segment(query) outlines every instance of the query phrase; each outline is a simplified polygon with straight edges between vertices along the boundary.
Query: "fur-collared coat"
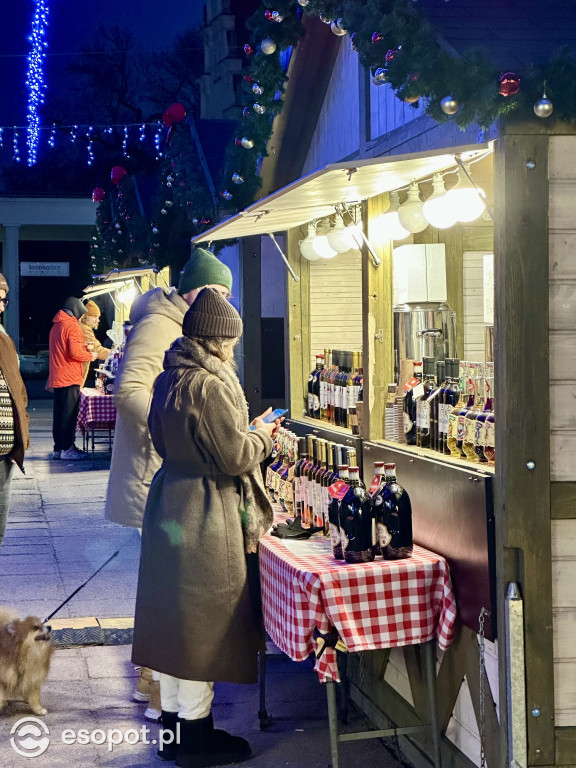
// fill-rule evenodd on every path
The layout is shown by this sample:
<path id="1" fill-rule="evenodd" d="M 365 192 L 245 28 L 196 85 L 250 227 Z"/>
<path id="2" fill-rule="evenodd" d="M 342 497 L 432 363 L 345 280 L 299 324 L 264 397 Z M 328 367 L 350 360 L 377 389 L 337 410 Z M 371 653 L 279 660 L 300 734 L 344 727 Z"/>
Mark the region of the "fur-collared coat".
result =
<path id="1" fill-rule="evenodd" d="M 190 680 L 250 683 L 257 681 L 257 651 L 264 649 L 262 629 L 251 598 L 247 572 L 246 553 L 256 551 L 258 539 L 272 523 L 272 509 L 264 491 L 260 463 L 271 451 L 274 443 L 265 429 L 249 430 L 246 400 L 232 366 L 213 356 L 194 340 L 183 338 L 177 340 L 166 354 L 165 371 L 157 379 L 149 417 L 152 441 L 163 462 L 152 483 L 144 515 L 141 558 L 136 604 L 132 660 L 136 663 L 176 677 Z"/>

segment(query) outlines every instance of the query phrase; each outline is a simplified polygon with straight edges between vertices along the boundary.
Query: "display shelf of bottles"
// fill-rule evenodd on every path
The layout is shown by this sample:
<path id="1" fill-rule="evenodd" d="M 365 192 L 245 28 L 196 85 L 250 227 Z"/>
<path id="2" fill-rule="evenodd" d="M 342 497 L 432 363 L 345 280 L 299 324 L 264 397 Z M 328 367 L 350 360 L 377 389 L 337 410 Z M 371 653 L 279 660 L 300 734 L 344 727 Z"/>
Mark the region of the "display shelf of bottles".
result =
<path id="1" fill-rule="evenodd" d="M 309 375 L 307 389 L 307 417 L 330 427 L 342 428 L 355 435 L 359 434 L 357 403 L 362 401 L 363 384 L 362 355 L 360 351 L 337 350 L 325 349 L 323 354 L 316 355 L 316 365 Z"/>
<path id="2" fill-rule="evenodd" d="M 434 450 L 403 444 L 393 441 L 383 439 L 381 440 L 376 439 L 369 442 L 364 441 L 364 449 L 369 450 L 371 445 L 382 447 L 414 457 L 422 458 L 444 464 L 450 465 L 473 472 L 489 475 L 494 475 L 495 471 L 495 467 L 488 464 L 482 464 L 469 461 L 460 457 L 454 457 L 450 455 L 441 454 Z"/>

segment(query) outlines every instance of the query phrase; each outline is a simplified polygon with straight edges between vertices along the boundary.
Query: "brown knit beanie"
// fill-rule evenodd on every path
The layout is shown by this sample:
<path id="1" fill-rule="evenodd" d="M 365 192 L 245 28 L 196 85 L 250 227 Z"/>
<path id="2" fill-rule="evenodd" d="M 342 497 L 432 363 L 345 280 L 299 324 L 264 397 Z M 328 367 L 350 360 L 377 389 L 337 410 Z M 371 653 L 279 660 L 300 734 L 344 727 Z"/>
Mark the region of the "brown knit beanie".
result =
<path id="1" fill-rule="evenodd" d="M 7 294 L 9 290 L 9 288 L 8 284 L 4 276 L 0 272 L 0 289 L 3 289 Z"/>
<path id="2" fill-rule="evenodd" d="M 89 300 L 85 305 L 86 309 L 86 315 L 93 317 L 100 317 L 101 312 L 97 304 L 93 300 Z"/>
<path id="3" fill-rule="evenodd" d="M 209 288 L 205 288 L 199 294 L 184 316 L 183 325 L 183 334 L 188 337 L 205 337 L 236 338 L 241 336 L 243 328 L 241 317 L 233 306 L 216 290 Z"/>

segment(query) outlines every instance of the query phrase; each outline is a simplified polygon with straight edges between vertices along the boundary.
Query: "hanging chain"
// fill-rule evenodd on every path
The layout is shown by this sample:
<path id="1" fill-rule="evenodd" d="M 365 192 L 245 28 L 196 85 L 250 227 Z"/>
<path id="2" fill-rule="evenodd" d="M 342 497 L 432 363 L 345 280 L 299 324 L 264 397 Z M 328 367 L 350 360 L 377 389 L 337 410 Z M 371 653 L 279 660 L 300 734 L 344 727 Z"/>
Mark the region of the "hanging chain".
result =
<path id="1" fill-rule="evenodd" d="M 487 680 L 485 664 L 485 630 L 484 626 L 485 618 L 490 616 L 490 611 L 482 607 L 479 616 L 479 657 L 480 719 L 479 727 L 480 735 L 480 768 L 485 768 L 486 764 L 485 749 L 485 714 L 486 710 L 485 693 L 485 683 L 487 686 Z"/>

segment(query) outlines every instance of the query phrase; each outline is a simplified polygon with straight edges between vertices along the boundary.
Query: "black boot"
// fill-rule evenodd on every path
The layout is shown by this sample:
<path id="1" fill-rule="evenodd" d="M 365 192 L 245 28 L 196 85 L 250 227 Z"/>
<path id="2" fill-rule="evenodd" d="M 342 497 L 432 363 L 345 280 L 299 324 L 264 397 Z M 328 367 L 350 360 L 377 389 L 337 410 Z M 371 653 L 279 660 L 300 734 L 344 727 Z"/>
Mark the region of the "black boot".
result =
<path id="1" fill-rule="evenodd" d="M 178 753 L 178 735 L 180 720 L 176 712 L 169 712 L 162 710 L 160 721 L 161 723 L 161 729 L 160 748 L 157 753 L 158 757 L 165 761 L 175 761 Z"/>
<path id="2" fill-rule="evenodd" d="M 233 736 L 222 730 L 214 729 L 212 714 L 198 720 L 180 720 L 180 744 L 175 765 L 179 768 L 206 768 L 240 762 L 249 758 L 251 754 L 250 744 L 243 738 Z"/>

